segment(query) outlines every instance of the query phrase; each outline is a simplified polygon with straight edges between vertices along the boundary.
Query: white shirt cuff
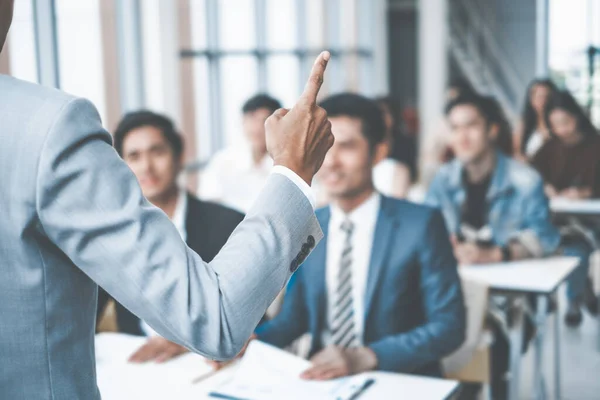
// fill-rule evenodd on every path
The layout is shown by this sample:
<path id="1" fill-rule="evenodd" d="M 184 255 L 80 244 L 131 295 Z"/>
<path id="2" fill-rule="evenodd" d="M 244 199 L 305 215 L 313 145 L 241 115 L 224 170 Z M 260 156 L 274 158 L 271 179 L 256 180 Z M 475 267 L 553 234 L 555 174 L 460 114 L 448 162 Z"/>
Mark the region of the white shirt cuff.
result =
<path id="1" fill-rule="evenodd" d="M 316 208 L 316 200 L 315 195 L 312 190 L 310 186 L 301 178 L 294 172 L 288 168 L 280 165 L 275 165 L 271 171 L 271 173 L 275 173 L 283 175 L 289 179 L 302 191 L 309 201 L 314 211 Z"/>

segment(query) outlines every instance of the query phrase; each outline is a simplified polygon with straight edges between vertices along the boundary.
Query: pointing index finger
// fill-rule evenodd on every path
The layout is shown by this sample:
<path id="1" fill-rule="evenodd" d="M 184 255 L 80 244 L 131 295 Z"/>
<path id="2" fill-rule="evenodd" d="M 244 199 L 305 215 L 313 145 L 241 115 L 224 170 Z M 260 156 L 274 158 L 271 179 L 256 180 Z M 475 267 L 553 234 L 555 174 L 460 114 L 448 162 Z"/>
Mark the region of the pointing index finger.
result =
<path id="1" fill-rule="evenodd" d="M 317 96 L 322 85 L 327 64 L 330 58 L 330 53 L 327 51 L 323 51 L 317 58 L 312 68 L 309 78 L 307 82 L 303 93 L 300 99 L 305 103 L 311 105 L 316 104 Z"/>

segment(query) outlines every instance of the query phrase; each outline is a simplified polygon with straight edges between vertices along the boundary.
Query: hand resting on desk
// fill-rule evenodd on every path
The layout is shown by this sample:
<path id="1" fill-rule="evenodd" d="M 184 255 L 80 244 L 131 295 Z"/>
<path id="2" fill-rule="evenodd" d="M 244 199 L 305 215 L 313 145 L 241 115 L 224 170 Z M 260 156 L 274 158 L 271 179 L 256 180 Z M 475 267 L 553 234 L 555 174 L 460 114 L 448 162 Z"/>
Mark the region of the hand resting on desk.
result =
<path id="1" fill-rule="evenodd" d="M 129 358 L 129 362 L 136 363 L 143 363 L 151 361 L 159 363 L 165 362 L 180 355 L 189 352 L 186 348 L 159 336 L 152 337 Z"/>

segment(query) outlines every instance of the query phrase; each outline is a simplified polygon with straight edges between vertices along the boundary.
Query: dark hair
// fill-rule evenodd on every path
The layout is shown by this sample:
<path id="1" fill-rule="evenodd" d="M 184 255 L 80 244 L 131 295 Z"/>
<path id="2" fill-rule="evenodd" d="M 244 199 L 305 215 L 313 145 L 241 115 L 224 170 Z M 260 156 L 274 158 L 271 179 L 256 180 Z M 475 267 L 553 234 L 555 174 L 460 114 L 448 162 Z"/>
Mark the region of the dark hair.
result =
<path id="1" fill-rule="evenodd" d="M 383 114 L 383 107 L 387 108 L 391 114 L 394 122 L 392 129 L 394 134 L 398 131 L 401 131 L 402 125 L 402 109 L 400 101 L 395 98 L 391 96 L 383 96 L 375 99 L 376 102 L 382 111 Z"/>
<path id="2" fill-rule="evenodd" d="M 506 155 L 512 157 L 514 149 L 513 146 L 513 139 L 512 128 L 503 108 L 497 100 L 497 99 L 491 96 L 486 96 L 486 100 L 491 113 L 491 118 L 490 122 L 498 127 L 498 131 L 496 141 L 496 147 Z"/>
<path id="3" fill-rule="evenodd" d="M 559 109 L 567 112 L 575 117 L 577 121 L 577 129 L 585 137 L 594 135 L 598 133 L 595 127 L 586 114 L 581 106 L 577 102 L 573 96 L 567 91 L 556 91 L 550 98 L 546 105 L 544 114 L 545 116 L 545 121 L 551 134 L 553 134 L 550 122 L 550 114 L 555 110 Z"/>
<path id="4" fill-rule="evenodd" d="M 149 126 L 159 129 L 165 138 L 169 143 L 176 157 L 180 157 L 183 151 L 183 139 L 177 132 L 171 119 L 163 115 L 146 110 L 131 112 L 125 115 L 116 129 L 114 135 L 114 146 L 118 153 L 122 156 L 123 144 L 126 137 L 130 132 L 140 127 Z"/>
<path id="5" fill-rule="evenodd" d="M 529 85 L 526 92 L 522 115 L 523 127 L 523 136 L 521 140 L 521 151 L 524 153 L 529 139 L 538 125 L 538 117 L 536 112 L 531 103 L 531 93 L 534 87 L 539 86 L 544 86 L 550 90 L 551 94 L 558 92 L 557 86 L 549 79 L 534 79 Z"/>
<path id="6" fill-rule="evenodd" d="M 257 94 L 246 101 L 242 107 L 242 111 L 244 114 L 256 111 L 263 108 L 268 109 L 272 113 L 281 107 L 280 102 L 274 98 L 266 94 Z"/>
<path id="7" fill-rule="evenodd" d="M 367 140 L 371 149 L 374 149 L 376 145 L 384 141 L 385 137 L 385 126 L 382 112 L 376 102 L 366 97 L 357 94 L 349 93 L 343 93 L 329 97 L 319 104 L 328 113 L 328 117 L 345 116 L 360 119 L 362 124 L 362 133 Z"/>
<path id="8" fill-rule="evenodd" d="M 446 106 L 445 112 L 447 116 L 455 107 L 463 105 L 470 105 L 476 108 L 485 120 L 487 126 L 494 125 L 498 126 L 498 131 L 496 139 L 496 148 L 508 156 L 512 156 L 513 151 L 512 134 L 512 130 L 504 111 L 498 101 L 493 96 L 483 96 L 472 92 L 474 93 L 463 94 L 452 100 Z"/>
<path id="9" fill-rule="evenodd" d="M 460 78 L 455 78 L 450 81 L 447 86 L 447 90 L 452 89 L 456 89 L 458 92 L 458 96 L 472 94 L 476 94 L 475 90 L 471 84 L 467 79 L 458 77 Z"/>

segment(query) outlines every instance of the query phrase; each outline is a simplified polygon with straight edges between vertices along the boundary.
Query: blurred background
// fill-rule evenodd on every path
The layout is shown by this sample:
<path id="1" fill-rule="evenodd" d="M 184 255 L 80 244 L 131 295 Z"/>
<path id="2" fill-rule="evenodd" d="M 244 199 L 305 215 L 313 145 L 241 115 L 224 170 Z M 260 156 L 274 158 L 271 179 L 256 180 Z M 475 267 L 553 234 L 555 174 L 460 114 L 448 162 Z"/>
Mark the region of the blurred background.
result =
<path id="1" fill-rule="evenodd" d="M 107 130 L 113 130 L 124 112 L 144 108 L 166 113 L 173 118 L 185 137 L 190 188 L 197 187 L 196 173 L 219 149 L 243 140 L 240 109 L 244 101 L 257 92 L 268 92 L 289 107 L 300 92 L 314 57 L 324 48 L 332 52 L 323 95 L 349 90 L 372 96 L 390 95 L 399 102 L 404 129 L 422 140 L 440 120 L 448 81 L 464 76 L 479 91 L 496 95 L 513 123 L 518 119 L 528 83 L 532 78 L 549 76 L 561 87 L 569 89 L 589 111 L 595 123 L 600 125 L 600 0 L 207 0 L 16 0 L 15 18 L 6 50 L 0 59 L 0 72 L 61 89 L 90 99 L 98 108 Z"/>

